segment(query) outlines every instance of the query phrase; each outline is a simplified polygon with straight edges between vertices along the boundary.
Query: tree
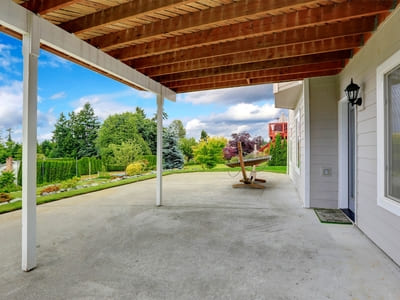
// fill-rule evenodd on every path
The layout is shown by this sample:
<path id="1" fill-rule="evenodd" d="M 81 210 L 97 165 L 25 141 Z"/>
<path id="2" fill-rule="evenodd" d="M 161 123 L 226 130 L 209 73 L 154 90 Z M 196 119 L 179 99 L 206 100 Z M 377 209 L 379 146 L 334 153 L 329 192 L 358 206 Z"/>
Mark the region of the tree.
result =
<path id="1" fill-rule="evenodd" d="M 80 111 L 76 114 L 71 113 L 70 117 L 71 123 L 72 134 L 76 142 L 77 146 L 77 158 L 97 156 L 97 152 L 95 142 L 98 135 L 98 131 L 100 126 L 98 118 L 95 114 L 94 111 L 89 102 L 87 102 Z"/>
<path id="2" fill-rule="evenodd" d="M 287 162 L 287 143 L 285 139 L 282 143 L 282 139 L 281 136 L 280 134 L 276 135 L 275 142 L 271 144 L 270 148 L 270 152 L 271 158 L 268 164 L 271 166 L 286 166 Z"/>
<path id="3" fill-rule="evenodd" d="M 148 145 L 150 147 L 151 153 L 155 155 L 157 150 L 157 125 L 156 121 L 148 118 L 146 116 L 143 109 L 136 107 L 136 111 L 133 115 L 133 116 L 135 120 L 135 126 L 138 132 L 142 137 Z"/>
<path id="4" fill-rule="evenodd" d="M 115 160 L 115 152 L 108 146 L 113 145 L 121 145 L 124 143 L 131 143 L 138 146 L 142 151 L 143 155 L 151 154 L 151 151 L 147 143 L 139 133 L 137 127 L 137 118 L 138 116 L 130 112 L 119 114 L 115 114 L 108 117 L 101 126 L 98 133 L 98 137 L 96 143 L 100 153 L 103 159 L 110 159 L 105 163 L 110 163 Z"/>
<path id="5" fill-rule="evenodd" d="M 206 131 L 204 130 L 202 130 L 201 133 L 200 137 L 200 141 L 204 141 L 207 140 L 209 136 L 208 135 Z"/>
<path id="6" fill-rule="evenodd" d="M 246 155 L 252 153 L 255 149 L 255 148 L 259 149 L 263 144 L 264 142 L 262 137 L 258 136 L 252 139 L 250 134 L 247 132 L 243 132 L 241 133 L 235 133 L 231 134 L 232 138 L 227 146 L 224 150 L 224 158 L 228 160 L 232 158 L 234 156 L 238 155 L 238 151 L 237 148 L 238 142 L 240 142 L 242 146 L 243 155 Z"/>
<path id="7" fill-rule="evenodd" d="M 164 129 L 163 140 L 163 153 L 164 169 L 173 169 L 177 168 L 179 169 L 183 168 L 184 162 L 184 160 L 183 155 L 178 146 L 178 138 L 172 130 L 166 129 L 165 131 Z"/>
<path id="8" fill-rule="evenodd" d="M 65 117 L 64 113 L 61 113 L 60 116 L 55 125 L 55 129 L 53 132 L 53 136 L 52 140 L 55 144 L 54 157 L 76 157 L 77 151 L 77 145 L 76 141 L 73 136 L 73 133 L 71 129 L 71 120 L 69 120 Z M 74 114 L 70 114 L 70 117 L 74 118 L 75 116 Z"/>
<path id="9" fill-rule="evenodd" d="M 117 165 L 124 166 L 124 169 L 131 163 L 138 159 L 139 156 L 143 155 L 143 149 L 137 144 L 131 141 L 129 142 L 122 142 L 122 145 L 110 144 L 108 147 L 109 152 L 113 154 L 108 158 L 108 163 L 113 165 Z"/>
<path id="10" fill-rule="evenodd" d="M 198 145 L 193 147 L 194 157 L 195 161 L 201 164 L 203 168 L 206 168 L 210 169 L 216 166 L 216 164 L 223 161 L 223 150 L 228 141 L 222 137 L 212 137 L 205 140 L 200 141 Z"/>
<path id="11" fill-rule="evenodd" d="M 44 155 L 46 157 L 52 157 L 52 152 L 55 146 L 55 144 L 48 140 L 44 140 L 43 142 L 38 145 L 38 149 L 37 152 Z"/>
<path id="12" fill-rule="evenodd" d="M 192 160 L 194 156 L 193 153 L 193 147 L 197 145 L 195 138 L 191 137 L 193 138 L 181 138 L 179 141 L 178 146 L 179 144 L 179 149 L 181 150 L 187 161 L 188 161 Z"/>
<path id="13" fill-rule="evenodd" d="M 174 120 L 169 126 L 169 130 L 173 131 L 178 137 L 180 139 L 184 138 L 186 135 L 186 131 L 181 120 Z"/>

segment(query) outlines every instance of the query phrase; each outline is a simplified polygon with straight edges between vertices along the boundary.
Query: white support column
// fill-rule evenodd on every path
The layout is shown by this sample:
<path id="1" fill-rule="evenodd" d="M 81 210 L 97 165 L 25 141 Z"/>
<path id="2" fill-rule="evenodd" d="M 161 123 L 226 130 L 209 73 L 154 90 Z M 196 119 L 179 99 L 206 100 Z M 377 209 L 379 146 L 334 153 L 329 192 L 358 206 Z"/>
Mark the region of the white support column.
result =
<path id="1" fill-rule="evenodd" d="M 163 166 L 162 161 L 163 161 L 162 157 L 163 143 L 163 104 L 164 100 L 162 94 L 157 94 L 157 174 L 156 201 L 156 205 L 161 207 L 162 203 L 162 170 Z"/>
<path id="2" fill-rule="evenodd" d="M 40 42 L 40 28 L 38 19 L 28 15 L 28 33 L 23 35 L 23 95 L 23 133 L 22 172 L 22 270 L 29 271 L 36 267 L 36 177 L 37 119 L 37 93 L 38 61 Z"/>

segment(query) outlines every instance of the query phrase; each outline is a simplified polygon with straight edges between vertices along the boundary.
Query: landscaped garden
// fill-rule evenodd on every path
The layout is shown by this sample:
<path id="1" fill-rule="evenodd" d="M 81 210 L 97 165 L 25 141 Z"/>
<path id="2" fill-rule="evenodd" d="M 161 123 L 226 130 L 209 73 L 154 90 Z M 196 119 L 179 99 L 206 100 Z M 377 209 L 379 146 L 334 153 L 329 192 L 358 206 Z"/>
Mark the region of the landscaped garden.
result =
<path id="1" fill-rule="evenodd" d="M 137 108 L 135 113 L 128 112 L 109 116 L 101 125 L 88 102 L 79 113 L 71 112 L 66 116 L 61 114 L 56 124 L 51 141 L 46 140 L 38 144 L 37 165 L 37 203 L 40 204 L 117 186 L 155 178 L 156 160 L 156 146 L 157 126 L 155 118 L 147 118 L 142 109 Z M 223 137 L 211 137 L 203 130 L 198 141 L 192 137 L 188 139 L 181 120 L 174 120 L 168 127 L 164 128 L 163 139 L 163 175 L 193 172 L 227 172 L 227 176 L 234 176 L 240 172 L 240 167 L 230 168 L 225 163 L 238 161 L 237 143 L 241 143 L 245 160 L 262 156 L 270 155 L 271 160 L 258 166 L 257 171 L 286 173 L 286 141 L 282 141 L 279 137 L 263 151 L 256 151 L 266 144 L 261 137 L 251 138 L 250 133 L 234 133 L 230 140 Z M 21 145 L 12 141 L 10 129 L 6 144 L 0 143 L 0 163 L 4 163 L 7 157 L 8 162 L 4 171 L 0 173 L 0 214 L 21 208 L 22 167 L 17 173 L 12 167 L 12 159 L 21 160 Z"/>

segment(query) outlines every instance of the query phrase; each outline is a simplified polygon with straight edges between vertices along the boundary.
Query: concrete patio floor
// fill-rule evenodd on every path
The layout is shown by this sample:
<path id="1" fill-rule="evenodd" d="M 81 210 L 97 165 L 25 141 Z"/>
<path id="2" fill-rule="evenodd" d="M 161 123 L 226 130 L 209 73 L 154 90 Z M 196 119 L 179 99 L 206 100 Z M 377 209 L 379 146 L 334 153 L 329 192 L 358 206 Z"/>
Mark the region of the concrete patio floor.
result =
<path id="1" fill-rule="evenodd" d="M 0 215 L 0 299 L 319 299 L 400 299 L 400 269 L 353 225 L 328 225 L 319 223 L 313 211 L 303 208 L 287 176 L 282 174 L 263 173 L 258 176 L 268 179 L 265 190 L 232 189 L 231 185 L 239 179 L 229 177 L 228 173 L 194 173 L 166 176 L 164 180 L 164 207 L 155 208 L 155 179 L 63 200 L 38 207 L 38 267 L 28 274 L 20 271 L 21 212 Z"/>

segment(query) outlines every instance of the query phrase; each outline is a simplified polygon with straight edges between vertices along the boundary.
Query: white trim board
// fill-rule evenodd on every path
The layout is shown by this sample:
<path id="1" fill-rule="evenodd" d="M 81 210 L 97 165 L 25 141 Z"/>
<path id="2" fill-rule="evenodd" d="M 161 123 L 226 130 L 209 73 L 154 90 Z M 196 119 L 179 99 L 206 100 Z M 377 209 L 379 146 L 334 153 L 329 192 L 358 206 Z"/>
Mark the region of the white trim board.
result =
<path id="1" fill-rule="evenodd" d="M 310 169 L 310 112 L 310 91 L 309 93 L 310 85 L 310 79 L 304 79 L 304 123 L 305 128 L 304 139 L 305 143 L 304 152 L 305 157 L 304 162 L 304 208 L 310 208 L 311 205 L 310 200 L 310 176 L 311 178 Z"/>
<path id="2" fill-rule="evenodd" d="M 377 205 L 398 216 L 400 216 L 400 203 L 391 199 L 386 196 L 385 183 L 387 162 L 385 149 L 386 137 L 385 104 L 385 93 L 384 78 L 386 74 L 396 67 L 400 65 L 400 49 L 380 65 L 378 67 L 376 71 L 377 101 Z"/>
<path id="3" fill-rule="evenodd" d="M 62 29 L 29 11 L 11 0 L 0 0 L 0 24 L 21 34 L 28 34 L 28 25 L 27 21 L 29 18 L 36 19 L 35 22 L 39 22 L 40 42 L 45 45 L 106 73 L 145 90 L 161 95 L 172 101 L 176 101 L 176 94 L 175 92 L 114 58 Z"/>
<path id="4" fill-rule="evenodd" d="M 348 208 L 348 104 L 347 106 L 348 101 L 347 98 L 342 98 L 338 103 L 338 160 L 339 164 L 338 181 L 338 208 Z"/>

